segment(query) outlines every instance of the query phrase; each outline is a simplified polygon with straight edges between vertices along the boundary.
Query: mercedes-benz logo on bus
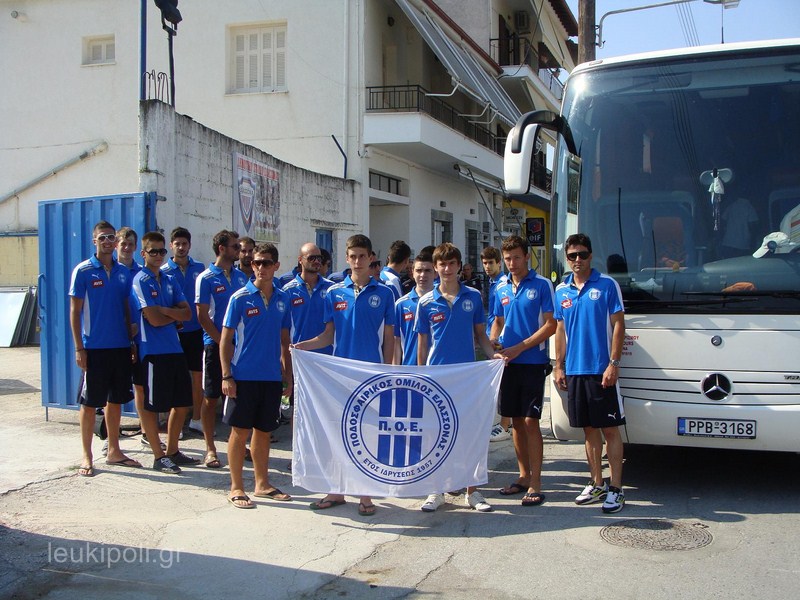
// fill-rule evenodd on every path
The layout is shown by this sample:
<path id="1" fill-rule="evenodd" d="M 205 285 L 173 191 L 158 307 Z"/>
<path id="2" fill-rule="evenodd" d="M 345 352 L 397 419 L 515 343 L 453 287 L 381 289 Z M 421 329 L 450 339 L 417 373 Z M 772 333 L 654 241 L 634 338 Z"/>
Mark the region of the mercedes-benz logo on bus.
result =
<path id="1" fill-rule="evenodd" d="M 724 399 L 730 394 L 732 387 L 731 381 L 724 375 L 717 373 L 713 373 L 706 376 L 701 383 L 701 389 L 703 394 L 712 401 L 719 401 Z"/>

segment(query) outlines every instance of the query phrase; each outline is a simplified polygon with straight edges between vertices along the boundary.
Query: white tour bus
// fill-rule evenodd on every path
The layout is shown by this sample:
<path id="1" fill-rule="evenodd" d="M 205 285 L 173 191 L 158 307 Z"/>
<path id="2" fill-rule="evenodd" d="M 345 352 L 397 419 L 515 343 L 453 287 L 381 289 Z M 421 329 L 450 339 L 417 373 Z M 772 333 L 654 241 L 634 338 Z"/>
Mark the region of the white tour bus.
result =
<path id="1" fill-rule="evenodd" d="M 621 287 L 625 305 L 626 338 L 619 383 L 627 419 L 624 434 L 628 443 L 800 452 L 800 39 L 686 49 L 595 61 L 577 66 L 566 83 L 561 115 L 542 110 L 524 115 L 509 136 L 505 152 L 505 184 L 511 194 L 529 191 L 534 155 L 544 128 L 556 137 L 551 214 L 552 280 L 556 285 L 567 271 L 562 245 L 567 235 L 583 231 L 593 242 L 593 267 L 614 277 Z M 552 387 L 551 407 L 553 432 L 558 439 L 582 439 L 582 431 L 569 428 L 565 396 Z"/>

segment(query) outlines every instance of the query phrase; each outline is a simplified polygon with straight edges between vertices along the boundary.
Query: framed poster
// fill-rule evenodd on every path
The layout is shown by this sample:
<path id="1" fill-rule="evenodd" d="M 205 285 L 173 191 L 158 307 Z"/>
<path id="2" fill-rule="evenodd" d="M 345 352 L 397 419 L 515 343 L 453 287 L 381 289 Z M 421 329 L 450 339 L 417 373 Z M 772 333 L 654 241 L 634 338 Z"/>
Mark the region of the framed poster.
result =
<path id="1" fill-rule="evenodd" d="M 233 228 L 241 236 L 248 236 L 259 242 L 280 243 L 280 172 L 262 163 L 237 153 L 233 153 Z"/>

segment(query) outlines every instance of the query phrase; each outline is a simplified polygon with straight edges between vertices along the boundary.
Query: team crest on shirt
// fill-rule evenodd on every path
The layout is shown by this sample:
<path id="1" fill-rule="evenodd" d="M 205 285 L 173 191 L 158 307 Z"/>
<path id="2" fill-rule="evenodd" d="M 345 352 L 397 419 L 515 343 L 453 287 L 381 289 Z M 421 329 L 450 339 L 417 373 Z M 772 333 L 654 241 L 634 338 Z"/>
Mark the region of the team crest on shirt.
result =
<path id="1" fill-rule="evenodd" d="M 346 301 L 339 301 L 334 304 L 334 310 L 337 311 L 343 311 L 347 310 L 348 306 L 348 302 Z"/>
<path id="2" fill-rule="evenodd" d="M 280 300 L 276 303 L 276 307 L 279 312 L 284 313 L 286 310 L 286 305 L 284 301 Z"/>
<path id="3" fill-rule="evenodd" d="M 430 317 L 430 321 L 434 323 L 440 322 L 446 318 L 444 313 L 440 312 L 436 312 L 438 313 L 432 313 Z"/>
<path id="4" fill-rule="evenodd" d="M 259 315 L 260 314 L 260 310 L 258 307 L 254 306 L 250 308 L 248 308 L 245 312 L 246 316 L 249 317 L 254 317 Z"/>
<path id="5" fill-rule="evenodd" d="M 504 306 L 508 305 L 510 302 L 510 297 L 505 295 L 504 295 L 501 300 L 501 304 Z"/>
<path id="6" fill-rule="evenodd" d="M 567 298 L 563 300 L 562 299 L 561 306 L 563 309 L 567 309 L 571 307 L 572 303 L 571 299 Z"/>
<path id="7" fill-rule="evenodd" d="M 292 300 L 292 305 L 295 306 L 299 306 L 304 304 L 304 299 L 301 297 L 297 297 Z"/>
<path id="8" fill-rule="evenodd" d="M 474 305 L 472 301 L 468 299 L 467 299 L 462 302 L 462 307 L 465 312 L 472 312 L 474 308 Z"/>
<path id="9" fill-rule="evenodd" d="M 424 479 L 442 465 L 454 447 L 457 437 L 459 421 L 452 398 L 435 380 L 424 376 L 407 374 L 380 374 L 369 379 L 360 385 L 348 399 L 344 409 L 341 424 L 342 441 L 352 462 L 359 470 L 372 479 L 389 484 L 408 484 Z M 434 426 L 422 430 L 423 417 L 427 423 L 434 422 Z M 431 412 L 436 418 L 430 420 Z"/>
<path id="10" fill-rule="evenodd" d="M 538 294 L 536 289 L 530 289 L 526 291 L 526 295 L 527 299 L 531 300 L 535 300 Z"/>
<path id="11" fill-rule="evenodd" d="M 588 295 L 591 300 L 598 300 L 601 296 L 601 291 L 593 288 L 589 291 Z"/>
<path id="12" fill-rule="evenodd" d="M 122 273 L 121 272 L 118 276 L 118 281 L 119 279 L 120 283 L 124 283 L 126 282 L 126 278 L 124 274 Z"/>
<path id="13" fill-rule="evenodd" d="M 373 308 L 378 308 L 381 304 L 381 300 L 380 298 L 377 294 L 373 294 L 369 299 L 368 301 L 369 305 Z"/>

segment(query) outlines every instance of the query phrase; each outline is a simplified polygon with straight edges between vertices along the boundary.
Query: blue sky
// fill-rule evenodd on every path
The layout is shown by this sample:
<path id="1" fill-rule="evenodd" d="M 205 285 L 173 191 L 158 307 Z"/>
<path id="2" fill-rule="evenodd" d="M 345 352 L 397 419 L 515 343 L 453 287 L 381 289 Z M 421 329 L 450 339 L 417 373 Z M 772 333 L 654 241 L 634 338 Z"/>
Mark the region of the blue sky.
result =
<path id="1" fill-rule="evenodd" d="M 697 38 L 701 44 L 712 44 L 720 42 L 721 25 L 724 25 L 725 43 L 784 38 L 800 38 L 800 0 L 741 0 L 737 8 L 722 10 L 720 6 L 697 0 L 683 5 L 684 12 L 688 8 L 692 15 Z M 597 57 L 601 58 L 646 51 L 684 47 L 688 46 L 679 12 L 675 6 L 666 6 L 627 13 L 610 15 L 603 22 L 604 47 L 597 49 Z M 610 11 L 661 3 L 669 0 L 596 0 L 596 23 L 600 21 L 602 15 Z M 579 0 L 566 0 L 577 20 Z"/>

